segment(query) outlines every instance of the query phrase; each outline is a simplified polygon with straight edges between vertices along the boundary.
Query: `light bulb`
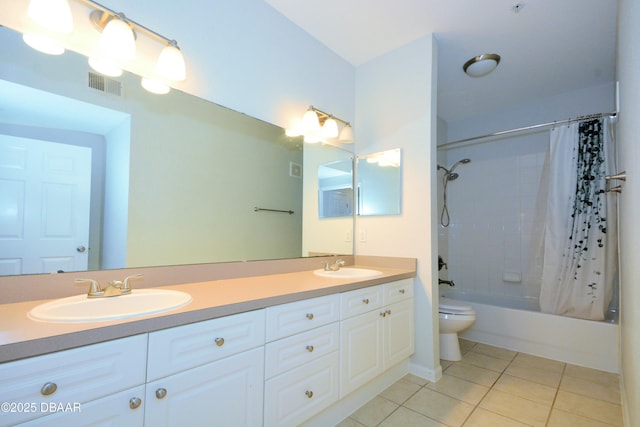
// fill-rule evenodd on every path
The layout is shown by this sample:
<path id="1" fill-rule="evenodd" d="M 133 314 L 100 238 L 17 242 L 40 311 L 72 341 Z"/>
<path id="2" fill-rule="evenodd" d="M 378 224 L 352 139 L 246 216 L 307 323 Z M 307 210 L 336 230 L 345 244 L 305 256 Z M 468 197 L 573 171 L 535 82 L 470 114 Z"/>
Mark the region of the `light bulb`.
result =
<path id="1" fill-rule="evenodd" d="M 332 118 L 328 118 L 325 122 L 322 128 L 321 132 L 323 137 L 328 138 L 335 138 L 339 135 L 337 122 Z"/>
<path id="2" fill-rule="evenodd" d="M 114 17 L 105 26 L 99 41 L 99 47 L 107 58 L 115 60 L 131 60 L 135 58 L 136 51 L 135 38 L 132 28 L 123 20 L 118 17 Z"/>
<path id="3" fill-rule="evenodd" d="M 45 28 L 56 32 L 67 33 L 72 32 L 73 28 L 73 22 L 70 7 L 67 0 L 30 0 L 27 12 L 28 16 L 34 21 Z"/>
<path id="4" fill-rule="evenodd" d="M 163 48 L 158 59 L 156 70 L 161 77 L 176 81 L 181 81 L 186 79 L 186 68 L 184 56 L 174 40 L 170 44 Z"/>

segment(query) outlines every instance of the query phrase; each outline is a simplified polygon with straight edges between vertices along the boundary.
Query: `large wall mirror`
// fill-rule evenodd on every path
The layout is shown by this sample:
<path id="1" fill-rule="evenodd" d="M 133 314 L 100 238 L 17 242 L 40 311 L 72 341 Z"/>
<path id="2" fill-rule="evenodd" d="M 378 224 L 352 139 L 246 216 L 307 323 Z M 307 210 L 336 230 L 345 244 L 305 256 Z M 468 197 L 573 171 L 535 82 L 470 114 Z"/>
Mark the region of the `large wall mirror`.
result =
<path id="1" fill-rule="evenodd" d="M 24 45 L 19 34 L 0 26 L 0 147 L 0 275 L 10 275 L 69 271 L 288 258 L 327 254 L 353 254 L 352 241 L 353 215 L 335 222 L 319 222 L 317 206 L 317 167 L 328 162 L 352 162 L 352 153 L 330 145 L 304 146 L 300 138 L 285 137 L 284 129 L 176 90 L 164 96 L 150 94 L 140 87 L 139 78 L 128 74 L 114 80 L 90 75 L 86 58 L 72 52 L 53 57 L 36 52 Z M 65 247 L 65 252 L 52 248 L 54 243 Z"/>

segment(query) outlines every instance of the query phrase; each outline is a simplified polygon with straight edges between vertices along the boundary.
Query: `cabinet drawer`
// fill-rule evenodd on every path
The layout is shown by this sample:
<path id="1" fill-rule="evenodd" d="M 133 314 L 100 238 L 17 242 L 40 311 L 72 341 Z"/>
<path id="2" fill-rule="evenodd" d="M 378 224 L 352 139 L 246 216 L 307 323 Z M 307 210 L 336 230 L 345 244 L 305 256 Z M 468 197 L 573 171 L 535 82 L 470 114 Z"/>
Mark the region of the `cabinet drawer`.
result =
<path id="1" fill-rule="evenodd" d="M 264 344 L 264 309 L 245 313 L 223 317 L 155 332 L 149 334 L 149 357 L 147 375 L 147 381 L 151 381 L 168 375 L 208 363 Z"/>
<path id="2" fill-rule="evenodd" d="M 341 294 L 341 318 L 344 319 L 376 309 L 382 306 L 382 293 L 383 289 L 381 285 L 379 285 L 347 292 Z"/>
<path id="3" fill-rule="evenodd" d="M 338 350 L 339 346 L 339 324 L 336 322 L 331 324 L 286 338 L 269 343 L 265 346 L 265 373 L 267 379 L 317 359 Z"/>
<path id="4" fill-rule="evenodd" d="M 266 309 L 266 338 L 268 342 L 331 323 L 339 320 L 339 294 L 334 294 L 271 307 Z"/>
<path id="5" fill-rule="evenodd" d="M 410 298 L 412 298 L 414 295 L 413 279 L 403 279 L 398 281 L 382 285 L 383 287 L 383 304 L 386 305 Z"/>
<path id="6" fill-rule="evenodd" d="M 46 406 L 49 402 L 60 403 L 84 403 L 145 383 L 146 345 L 147 336 L 144 334 L 120 339 L 2 364 L 0 364 L 0 402 L 34 403 L 38 410 L 34 412 L 15 412 L 3 413 L 0 422 L 0 426 L 7 426 L 43 415 L 40 411 L 41 403 Z"/>
<path id="7" fill-rule="evenodd" d="M 297 426 L 338 400 L 339 392 L 339 359 L 337 351 L 314 362 L 304 365 L 289 372 L 268 380 L 265 385 L 265 417 L 264 422 L 266 427 L 275 426 L 281 427 L 288 426 Z"/>

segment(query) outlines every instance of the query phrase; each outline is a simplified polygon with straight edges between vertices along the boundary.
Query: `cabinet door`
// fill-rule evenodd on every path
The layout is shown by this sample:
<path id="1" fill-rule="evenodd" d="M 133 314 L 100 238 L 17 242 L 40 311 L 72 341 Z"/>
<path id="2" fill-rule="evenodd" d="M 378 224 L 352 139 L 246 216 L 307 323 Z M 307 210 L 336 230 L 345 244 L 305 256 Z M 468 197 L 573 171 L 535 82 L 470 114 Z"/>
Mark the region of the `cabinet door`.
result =
<path id="1" fill-rule="evenodd" d="M 383 331 L 383 352 L 384 368 L 388 369 L 413 354 L 414 350 L 414 336 L 413 299 L 409 299 L 385 307 L 385 313 Z"/>
<path id="2" fill-rule="evenodd" d="M 338 400 L 339 393 L 338 352 L 334 352 L 315 361 L 268 380 L 265 384 L 265 416 L 264 423 L 265 427 L 277 427 L 296 426 L 318 413 Z"/>
<path id="3" fill-rule="evenodd" d="M 70 427 L 126 426 L 134 427 L 143 425 L 144 419 L 144 399 L 145 387 L 141 386 L 83 404 L 66 403 L 61 405 L 53 402 L 44 403 L 37 408 L 43 413 L 52 414 L 18 425 L 22 427 L 57 427 L 61 426 Z"/>
<path id="4" fill-rule="evenodd" d="M 263 403 L 264 347 L 255 349 L 239 354 L 164 378 L 147 384 L 146 391 L 145 425 L 155 427 L 170 426 L 174 427 L 225 426 L 262 426 Z"/>
<path id="5" fill-rule="evenodd" d="M 383 313 L 381 308 L 358 316 L 347 319 L 341 322 L 341 397 L 345 396 L 377 376 L 383 371 L 383 357 L 381 341 L 382 335 Z"/>

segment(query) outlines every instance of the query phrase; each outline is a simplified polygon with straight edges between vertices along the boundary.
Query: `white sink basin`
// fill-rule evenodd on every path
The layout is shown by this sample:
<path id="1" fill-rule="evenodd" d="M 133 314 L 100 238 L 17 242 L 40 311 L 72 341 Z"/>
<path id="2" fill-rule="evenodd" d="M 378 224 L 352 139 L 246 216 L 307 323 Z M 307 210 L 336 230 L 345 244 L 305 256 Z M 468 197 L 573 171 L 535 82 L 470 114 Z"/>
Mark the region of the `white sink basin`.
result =
<path id="1" fill-rule="evenodd" d="M 368 269 L 362 268 L 357 268 L 343 267 L 336 271 L 327 271 L 323 269 L 314 270 L 314 274 L 324 277 L 337 278 L 367 278 L 379 276 L 383 274 L 383 273 L 377 270 Z"/>
<path id="2" fill-rule="evenodd" d="M 173 310 L 188 304 L 192 299 L 190 295 L 180 291 L 156 289 L 134 289 L 131 294 L 114 297 L 98 298 L 87 298 L 86 294 L 51 301 L 34 307 L 28 314 L 31 319 L 50 322 L 94 322 L 130 318 L 138 317 Z"/>

